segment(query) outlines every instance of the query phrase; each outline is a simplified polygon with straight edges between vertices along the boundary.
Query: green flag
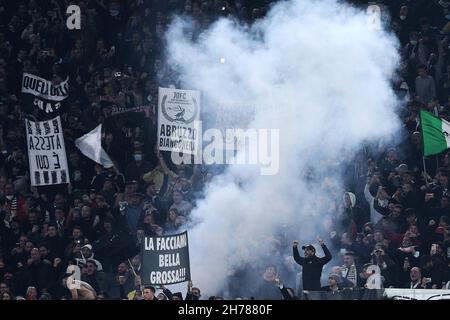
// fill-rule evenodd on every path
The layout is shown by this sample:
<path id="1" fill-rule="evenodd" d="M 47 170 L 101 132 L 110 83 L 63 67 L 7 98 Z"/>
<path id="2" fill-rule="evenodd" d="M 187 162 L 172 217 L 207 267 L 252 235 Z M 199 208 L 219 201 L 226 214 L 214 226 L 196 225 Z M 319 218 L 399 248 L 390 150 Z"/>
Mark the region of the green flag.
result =
<path id="1" fill-rule="evenodd" d="M 435 116 L 429 112 L 420 109 L 420 121 L 423 139 L 424 156 L 438 154 L 447 149 L 450 148 L 450 122 L 446 121 Z"/>

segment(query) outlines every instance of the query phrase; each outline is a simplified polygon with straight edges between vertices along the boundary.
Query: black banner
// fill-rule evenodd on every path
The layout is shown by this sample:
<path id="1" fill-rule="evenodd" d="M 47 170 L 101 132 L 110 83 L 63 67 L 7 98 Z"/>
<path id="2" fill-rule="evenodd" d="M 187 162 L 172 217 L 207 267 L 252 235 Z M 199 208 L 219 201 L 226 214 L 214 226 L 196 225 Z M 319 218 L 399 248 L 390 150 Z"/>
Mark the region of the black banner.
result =
<path id="1" fill-rule="evenodd" d="M 157 284 L 173 284 L 191 280 L 189 258 L 188 241 L 187 230 L 181 234 L 157 237 L 145 237 L 141 247 L 142 275 L 142 280 L 144 285 Z"/>

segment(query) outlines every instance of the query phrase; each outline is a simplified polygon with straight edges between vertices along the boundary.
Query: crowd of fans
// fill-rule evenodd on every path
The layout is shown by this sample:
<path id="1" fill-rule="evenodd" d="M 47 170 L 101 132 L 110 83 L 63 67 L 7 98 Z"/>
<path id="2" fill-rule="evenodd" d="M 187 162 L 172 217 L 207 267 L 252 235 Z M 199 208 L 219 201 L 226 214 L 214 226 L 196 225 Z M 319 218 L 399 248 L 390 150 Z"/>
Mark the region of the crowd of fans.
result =
<path id="1" fill-rule="evenodd" d="M 194 30 L 200 31 L 220 16 L 231 15 L 248 24 L 265 14 L 271 1 L 167 0 L 87 0 L 83 1 L 47 0 L 0 1 L 0 299 L 183 299 L 182 293 L 172 293 L 163 286 L 158 294 L 154 287 L 141 287 L 139 251 L 142 237 L 175 233 L 189 221 L 190 212 L 214 173 L 201 166 L 174 165 L 156 148 L 157 87 L 177 86 L 176 72 L 164 63 L 164 32 L 173 14 L 191 15 L 197 26 Z M 404 124 L 404 134 L 399 144 L 368 149 L 353 160 L 358 170 L 348 170 L 346 193 L 334 213 L 326 216 L 328 236 L 324 238 L 333 254 L 333 263 L 341 258 L 341 264 L 325 266 L 328 283 L 322 290 L 333 291 L 364 286 L 368 276 L 365 271 L 371 264 L 380 267 L 383 288 L 444 288 L 450 280 L 450 194 L 449 189 L 450 153 L 423 160 L 418 111 L 423 108 L 445 119 L 450 119 L 450 2 L 441 0 L 407 0 L 403 1 L 381 1 L 383 10 L 392 16 L 389 26 L 399 39 L 402 61 L 392 86 L 405 103 L 399 114 Z M 56 81 L 70 76 L 71 89 L 66 108 L 61 111 L 71 184 L 35 188 L 30 186 L 21 91 L 21 78 L 23 71 Z M 300 268 L 286 259 L 286 277 L 279 272 L 280 266 L 270 266 L 265 270 L 258 298 L 291 298 L 301 295 L 302 283 L 295 280 Z M 100 123 L 104 126 L 103 147 L 116 165 L 107 170 L 83 156 L 73 142 Z M 80 30 L 67 30 L 65 11 L 69 4 L 79 4 L 82 13 Z M 81 283 L 74 291 L 68 283 L 67 265 L 78 265 L 81 269 Z M 200 290 L 189 283 L 186 299 L 200 299 Z M 148 105 L 150 112 L 115 112 Z M 361 6 L 366 1 L 353 1 Z"/>

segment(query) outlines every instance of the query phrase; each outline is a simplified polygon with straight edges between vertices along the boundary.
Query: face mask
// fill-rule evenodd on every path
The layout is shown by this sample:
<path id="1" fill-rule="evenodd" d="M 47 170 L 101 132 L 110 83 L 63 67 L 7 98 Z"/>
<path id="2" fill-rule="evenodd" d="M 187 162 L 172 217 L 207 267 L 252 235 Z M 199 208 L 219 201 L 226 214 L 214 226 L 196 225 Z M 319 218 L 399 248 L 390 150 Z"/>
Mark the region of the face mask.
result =
<path id="1" fill-rule="evenodd" d="M 379 205 L 384 208 L 388 207 L 389 202 L 386 199 L 382 200 L 379 199 L 378 202 Z"/>
<path id="2" fill-rule="evenodd" d="M 77 170 L 76 170 L 73 175 L 74 182 L 75 181 L 80 181 L 81 179 L 81 172 Z"/>
<path id="3" fill-rule="evenodd" d="M 403 15 L 401 16 L 400 17 L 401 20 L 405 20 L 407 17 Z"/>
<path id="4" fill-rule="evenodd" d="M 110 11 L 110 15 L 113 17 L 117 16 L 118 14 L 119 16 L 119 10 L 111 9 Z"/>
<path id="5" fill-rule="evenodd" d="M 142 154 L 135 154 L 134 157 L 135 161 L 142 161 Z"/>
<path id="6" fill-rule="evenodd" d="M 410 40 L 410 44 L 412 45 L 416 45 L 417 43 L 417 41 L 415 40 Z"/>
<path id="7" fill-rule="evenodd" d="M 11 200 L 15 197 L 12 195 L 6 195 L 6 198 L 9 200 Z"/>

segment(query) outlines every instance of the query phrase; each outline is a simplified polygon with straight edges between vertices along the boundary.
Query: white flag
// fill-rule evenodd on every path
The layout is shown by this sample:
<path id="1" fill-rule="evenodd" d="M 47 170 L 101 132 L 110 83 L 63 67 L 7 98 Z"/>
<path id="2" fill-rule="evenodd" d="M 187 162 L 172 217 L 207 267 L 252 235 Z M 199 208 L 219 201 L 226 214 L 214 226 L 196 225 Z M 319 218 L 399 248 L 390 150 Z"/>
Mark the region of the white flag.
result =
<path id="1" fill-rule="evenodd" d="M 101 124 L 90 132 L 75 140 L 75 144 L 85 156 L 91 159 L 106 168 L 113 167 L 113 163 L 109 156 L 103 149 L 101 145 L 101 130 L 102 126 Z"/>

